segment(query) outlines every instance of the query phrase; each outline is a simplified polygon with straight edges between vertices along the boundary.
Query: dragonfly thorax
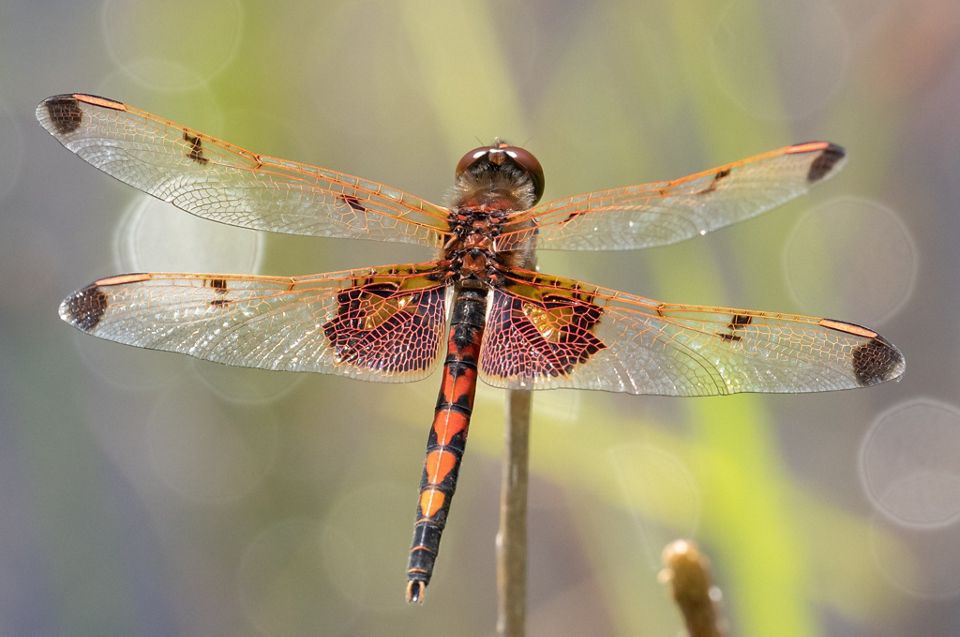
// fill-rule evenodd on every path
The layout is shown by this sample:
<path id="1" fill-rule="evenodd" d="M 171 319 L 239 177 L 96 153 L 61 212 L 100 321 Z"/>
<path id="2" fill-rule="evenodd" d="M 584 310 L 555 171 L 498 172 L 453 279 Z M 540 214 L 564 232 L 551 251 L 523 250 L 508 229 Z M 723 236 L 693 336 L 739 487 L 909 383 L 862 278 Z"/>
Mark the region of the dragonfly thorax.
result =
<path id="1" fill-rule="evenodd" d="M 530 209 L 543 193 L 543 174 L 538 161 L 529 152 L 497 140 L 493 145 L 477 148 L 464 155 L 456 169 L 455 197 L 448 220 L 451 238 L 444 247 L 442 256 L 449 264 L 448 277 L 467 286 L 488 284 L 495 285 L 502 281 L 501 272 L 514 267 L 528 267 L 532 262 L 532 245 L 514 246 L 511 251 L 500 251 L 496 242 L 504 227 L 515 213 Z"/>
<path id="2" fill-rule="evenodd" d="M 452 236 L 443 249 L 442 258 L 449 263 L 448 278 L 461 282 L 473 281 L 482 284 L 496 281 L 498 272 L 504 265 L 501 254 L 496 250 L 496 239 L 500 234 L 502 225 L 507 216 L 507 211 L 499 208 L 488 209 L 486 205 L 476 207 L 457 207 L 450 213 L 449 223 Z"/>

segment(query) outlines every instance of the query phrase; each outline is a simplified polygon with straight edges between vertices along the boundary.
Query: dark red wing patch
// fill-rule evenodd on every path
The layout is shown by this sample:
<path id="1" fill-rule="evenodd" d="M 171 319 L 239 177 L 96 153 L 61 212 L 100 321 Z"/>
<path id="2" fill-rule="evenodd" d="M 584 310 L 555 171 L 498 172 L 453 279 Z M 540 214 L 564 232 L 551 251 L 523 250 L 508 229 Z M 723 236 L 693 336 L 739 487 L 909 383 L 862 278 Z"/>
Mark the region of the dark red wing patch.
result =
<path id="1" fill-rule="evenodd" d="M 524 285 L 508 283 L 504 288 L 495 290 L 481 357 L 481 371 L 491 377 L 530 379 L 541 377 L 567 375 L 577 366 L 607 347 L 593 332 L 603 316 L 603 310 L 589 300 L 589 296 L 580 291 L 551 288 L 527 295 Z"/>
<path id="2" fill-rule="evenodd" d="M 389 373 L 399 373 L 425 370 L 433 364 L 438 354 L 439 341 L 435 336 L 438 326 L 444 322 L 444 303 L 445 289 L 441 287 L 416 291 L 400 290 L 397 282 L 379 281 L 343 289 L 337 296 L 338 309 L 335 317 L 323 325 L 324 334 L 342 362 L 361 368 Z"/>

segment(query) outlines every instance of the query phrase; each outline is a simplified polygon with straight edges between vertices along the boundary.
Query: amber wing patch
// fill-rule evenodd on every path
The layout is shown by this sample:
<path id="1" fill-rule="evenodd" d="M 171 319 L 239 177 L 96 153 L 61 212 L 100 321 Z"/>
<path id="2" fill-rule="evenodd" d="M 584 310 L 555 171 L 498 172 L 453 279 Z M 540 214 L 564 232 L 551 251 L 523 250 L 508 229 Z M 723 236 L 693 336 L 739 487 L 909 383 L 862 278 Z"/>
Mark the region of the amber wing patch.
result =
<path id="1" fill-rule="evenodd" d="M 532 379 L 542 377 L 568 375 L 578 365 L 584 363 L 597 353 L 607 347 L 594 333 L 603 315 L 603 309 L 590 301 L 588 296 L 574 290 L 552 289 L 545 291 L 523 285 L 509 285 L 502 290 L 495 289 L 481 355 L 481 370 L 490 377 Z"/>

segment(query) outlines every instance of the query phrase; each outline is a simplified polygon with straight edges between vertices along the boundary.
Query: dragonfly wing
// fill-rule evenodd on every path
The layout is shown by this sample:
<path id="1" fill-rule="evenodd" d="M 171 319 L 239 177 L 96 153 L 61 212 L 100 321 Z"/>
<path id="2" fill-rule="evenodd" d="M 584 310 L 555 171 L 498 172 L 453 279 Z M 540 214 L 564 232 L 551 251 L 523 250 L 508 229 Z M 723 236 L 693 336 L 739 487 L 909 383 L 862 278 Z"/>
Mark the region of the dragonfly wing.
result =
<path id="1" fill-rule="evenodd" d="M 794 393 L 845 389 L 871 385 L 900 377 L 904 369 L 904 358 L 896 347 L 868 328 L 830 319 L 761 311 L 662 303 L 557 277 L 528 272 L 512 272 L 503 287 L 495 290 L 481 352 L 480 370 L 485 382 L 498 386 L 529 389 L 569 387 L 631 393 L 680 396 L 699 396 L 754 392 Z"/>
<path id="2" fill-rule="evenodd" d="M 835 174 L 843 165 L 844 149 L 828 142 L 809 142 L 775 150 L 675 180 L 644 184 L 582 194 L 541 204 L 517 216 L 497 242 L 501 249 L 515 248 L 536 236 L 537 245 L 545 249 L 582 250 L 624 250 L 671 244 L 756 216 L 808 191 L 813 185 Z"/>
<path id="3" fill-rule="evenodd" d="M 446 231 L 446 209 L 386 185 L 323 168 L 252 152 L 121 102 L 84 94 L 48 97 L 36 109 L 37 120 L 63 145 L 89 163 L 116 178 L 194 215 L 239 227 L 304 235 L 367 239 L 412 243 L 436 247 Z"/>
<path id="4" fill-rule="evenodd" d="M 362 269 L 337 273 L 295 277 L 162 273 L 130 274 L 101 279 L 67 297 L 60 306 L 61 318 L 83 331 L 105 339 L 149 349 L 177 352 L 224 364 L 275 370 L 323 372 L 374 381 L 399 382 L 424 378 L 438 361 L 445 323 L 445 290 L 435 263 Z"/>

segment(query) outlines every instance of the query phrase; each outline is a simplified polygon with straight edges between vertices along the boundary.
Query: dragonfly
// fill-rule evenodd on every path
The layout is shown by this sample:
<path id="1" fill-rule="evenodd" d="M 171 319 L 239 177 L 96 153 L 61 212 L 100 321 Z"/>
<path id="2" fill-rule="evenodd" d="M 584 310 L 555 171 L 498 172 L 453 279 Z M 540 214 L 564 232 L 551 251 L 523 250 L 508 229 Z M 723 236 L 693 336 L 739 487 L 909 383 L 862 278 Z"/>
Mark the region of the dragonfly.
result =
<path id="1" fill-rule="evenodd" d="M 819 141 L 791 145 L 677 179 L 578 194 L 538 204 L 545 188 L 543 167 L 531 152 L 498 139 L 465 154 L 455 168 L 455 190 L 448 205 L 439 205 L 388 185 L 326 168 L 257 153 L 119 101 L 80 93 L 49 97 L 36 108 L 38 122 L 71 152 L 113 177 L 195 216 L 249 229 L 312 236 L 401 242 L 433 248 L 437 257 L 429 261 L 299 276 L 137 272 L 99 279 L 67 296 L 58 309 L 62 319 L 83 332 L 124 344 L 184 354 L 224 364 L 275 370 L 320 372 L 379 382 L 419 381 L 442 365 L 440 389 L 428 435 L 407 572 L 406 599 L 421 604 L 430 582 L 464 454 L 478 378 L 493 386 L 515 390 L 578 388 L 642 395 L 705 396 L 752 392 L 801 393 L 865 387 L 900 378 L 906 365 L 901 351 L 874 330 L 842 320 L 787 313 L 667 303 L 535 270 L 535 248 L 566 250 L 625 250 L 672 244 L 757 215 L 799 195 L 838 172 L 846 155 L 840 145 Z"/>

